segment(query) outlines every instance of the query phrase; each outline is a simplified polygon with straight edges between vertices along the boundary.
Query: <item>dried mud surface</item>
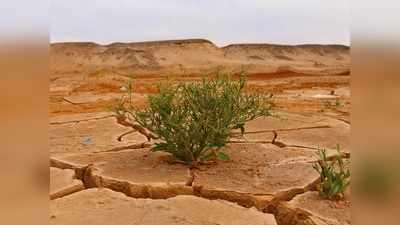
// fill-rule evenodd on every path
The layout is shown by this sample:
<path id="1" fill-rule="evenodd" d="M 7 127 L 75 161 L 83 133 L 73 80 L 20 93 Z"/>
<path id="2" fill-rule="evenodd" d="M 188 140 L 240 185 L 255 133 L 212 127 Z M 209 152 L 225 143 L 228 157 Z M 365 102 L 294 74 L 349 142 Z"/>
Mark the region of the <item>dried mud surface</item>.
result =
<path id="1" fill-rule="evenodd" d="M 52 62 L 52 75 L 50 85 L 50 181 L 50 224 L 66 224 L 166 224 L 222 224 L 277 224 L 281 225 L 304 224 L 349 224 L 350 211 L 349 200 L 334 202 L 321 199 L 315 191 L 318 175 L 312 168 L 318 148 L 327 148 L 329 154 L 333 153 L 337 143 L 345 153 L 350 153 L 349 137 L 350 131 L 350 85 L 348 48 L 341 46 L 312 46 L 236 45 L 219 48 L 210 42 L 202 40 L 185 40 L 179 41 L 121 44 L 102 46 L 90 43 L 64 43 L 51 46 Z M 156 83 L 165 79 L 190 82 L 201 79 L 200 72 L 210 71 L 219 65 L 233 72 L 241 65 L 248 65 L 248 90 L 273 93 L 276 117 L 260 118 L 246 125 L 246 141 L 237 138 L 223 150 L 231 156 L 230 161 L 201 166 L 194 170 L 180 164 L 171 164 L 167 154 L 151 152 L 145 138 L 137 133 L 131 133 L 118 140 L 118 136 L 130 130 L 118 124 L 109 107 L 115 105 L 123 93 L 122 88 L 129 79 L 128 74 L 135 74 L 133 81 L 134 92 L 133 101 L 138 107 L 146 105 L 146 96 L 157 91 Z"/>
<path id="2" fill-rule="evenodd" d="M 130 198 L 120 193 L 112 191 L 108 189 L 89 189 L 84 191 L 52 201 L 50 205 L 51 216 L 50 223 L 57 225 L 61 224 L 66 225 L 110 224 L 149 225 L 169 224 L 174 225 L 188 224 L 199 225 L 213 225 L 217 224 L 236 225 L 277 225 L 273 215 L 262 213 L 253 208 L 247 209 L 225 201 L 219 200 L 209 200 L 202 198 L 191 196 L 178 196 L 173 198 L 160 200 L 140 199 Z"/>

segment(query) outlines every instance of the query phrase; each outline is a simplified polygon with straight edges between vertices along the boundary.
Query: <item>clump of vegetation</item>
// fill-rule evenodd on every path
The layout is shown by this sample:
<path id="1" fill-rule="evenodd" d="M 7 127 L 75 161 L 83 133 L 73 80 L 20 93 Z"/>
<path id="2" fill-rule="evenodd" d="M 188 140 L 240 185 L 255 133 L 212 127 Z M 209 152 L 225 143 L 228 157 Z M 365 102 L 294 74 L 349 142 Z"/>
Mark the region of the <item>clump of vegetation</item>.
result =
<path id="1" fill-rule="evenodd" d="M 332 157 L 327 157 L 325 149 L 319 150 L 319 159 L 317 163 L 312 166 L 320 175 L 321 182 L 317 188 L 321 196 L 330 199 L 339 199 L 343 198 L 344 192 L 350 183 L 350 170 L 346 168 L 341 154 L 338 145 L 337 150 L 338 154 Z"/>
<path id="2" fill-rule="evenodd" d="M 325 100 L 322 102 L 325 108 L 330 109 L 337 109 L 342 107 L 345 105 L 339 100 L 341 99 L 337 99 L 333 100 Z"/>
<path id="3" fill-rule="evenodd" d="M 172 84 L 168 83 L 160 84 L 158 93 L 148 97 L 148 106 L 142 110 L 124 102 L 117 109 L 117 113 L 151 132 L 156 142 L 153 151 L 161 151 L 170 153 L 174 160 L 193 166 L 212 159 L 229 160 L 229 156 L 220 150 L 226 144 L 233 129 L 240 129 L 244 134 L 244 124 L 259 117 L 270 115 L 271 106 L 266 95 L 255 93 L 248 93 L 244 91 L 246 80 L 245 76 L 241 75 L 239 80 L 234 80 L 228 75 L 220 74 L 212 79 L 204 79 L 200 82 Z"/>

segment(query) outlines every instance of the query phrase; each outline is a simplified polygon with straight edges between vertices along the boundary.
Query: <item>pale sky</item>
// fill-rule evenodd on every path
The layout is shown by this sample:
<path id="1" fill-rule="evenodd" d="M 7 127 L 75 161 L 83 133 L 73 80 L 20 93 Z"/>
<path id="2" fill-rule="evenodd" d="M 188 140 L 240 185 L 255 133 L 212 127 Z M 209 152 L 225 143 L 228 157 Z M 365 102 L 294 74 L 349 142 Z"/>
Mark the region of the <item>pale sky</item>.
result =
<path id="1" fill-rule="evenodd" d="M 296 44 L 310 43 L 323 44 L 350 44 L 350 12 L 348 0 L 198 0 L 53 0 L 51 8 L 51 25 L 50 36 L 51 42 L 78 41 L 89 41 L 104 44 L 115 42 L 131 42 L 172 39 L 205 38 L 220 46 L 235 43 L 263 43 Z"/>

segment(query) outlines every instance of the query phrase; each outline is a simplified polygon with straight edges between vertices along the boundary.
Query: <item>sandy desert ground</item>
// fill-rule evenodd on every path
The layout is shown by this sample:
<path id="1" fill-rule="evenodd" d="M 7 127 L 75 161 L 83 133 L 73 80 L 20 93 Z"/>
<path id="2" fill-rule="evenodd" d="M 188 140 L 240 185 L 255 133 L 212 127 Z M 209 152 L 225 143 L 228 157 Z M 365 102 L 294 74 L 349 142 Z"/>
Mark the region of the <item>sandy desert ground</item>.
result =
<path id="1" fill-rule="evenodd" d="M 338 143 L 343 152 L 350 153 L 349 143 L 350 125 L 350 50 L 348 46 L 334 45 L 305 45 L 291 46 L 264 44 L 235 44 L 219 48 L 207 39 L 184 40 L 100 45 L 93 43 L 57 43 L 51 45 L 50 110 L 50 172 L 51 176 L 50 193 L 50 224 L 59 225 L 123 225 L 127 224 L 148 225 L 189 225 L 241 225 L 350 224 L 350 205 L 349 192 L 342 201 L 323 200 L 314 189 L 319 176 L 312 167 L 316 160 L 316 153 L 319 148 L 326 148 L 331 154 Z M 248 90 L 272 93 L 277 117 L 261 118 L 246 124 L 246 139 L 261 143 L 230 143 L 225 150 L 231 157 L 230 161 L 203 166 L 199 169 L 190 169 L 183 165 L 167 163 L 161 153 L 150 152 L 144 137 L 136 133 L 126 136 L 120 142 L 117 137 L 130 129 L 118 124 L 109 109 L 123 94 L 122 86 L 133 76 L 134 102 L 140 106 L 144 105 L 147 96 L 156 92 L 156 82 L 168 79 L 178 81 L 195 81 L 220 69 L 237 75 L 242 69 L 248 73 Z M 278 136 L 272 142 L 275 132 Z"/>

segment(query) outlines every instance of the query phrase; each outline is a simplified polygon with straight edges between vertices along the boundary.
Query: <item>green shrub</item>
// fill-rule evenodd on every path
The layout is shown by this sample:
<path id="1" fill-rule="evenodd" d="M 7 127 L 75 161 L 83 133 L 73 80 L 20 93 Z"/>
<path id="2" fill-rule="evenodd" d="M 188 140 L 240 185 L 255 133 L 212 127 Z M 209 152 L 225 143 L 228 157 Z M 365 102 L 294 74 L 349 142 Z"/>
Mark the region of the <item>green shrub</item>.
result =
<path id="1" fill-rule="evenodd" d="M 341 99 L 337 99 L 333 100 L 323 100 L 322 102 L 325 108 L 328 109 L 337 109 L 342 107 L 345 105 L 339 100 Z"/>
<path id="2" fill-rule="evenodd" d="M 199 163 L 212 159 L 218 158 L 222 160 L 229 160 L 229 156 L 222 152 L 220 148 L 226 144 L 233 129 L 240 129 L 243 134 L 244 130 L 244 124 L 248 121 L 264 116 L 269 116 L 271 107 L 268 103 L 266 95 L 244 92 L 246 81 L 245 76 L 241 75 L 239 80 L 234 80 L 227 75 L 219 75 L 212 79 L 204 79 L 200 82 L 172 84 L 168 83 L 160 84 L 158 93 L 148 97 L 148 106 L 144 109 L 140 109 L 130 106 L 118 107 L 131 120 L 136 122 L 157 136 L 154 151 L 161 151 L 170 153 L 174 160 L 182 162 L 191 166 L 195 166 Z"/>
<path id="3" fill-rule="evenodd" d="M 338 154 L 333 157 L 327 158 L 325 149 L 319 150 L 319 159 L 318 163 L 314 164 L 313 167 L 320 175 L 321 182 L 317 188 L 321 196 L 330 199 L 339 199 L 343 197 L 343 193 L 350 183 L 349 179 L 350 177 L 350 170 L 345 168 L 344 162 L 338 146 L 337 149 Z"/>

